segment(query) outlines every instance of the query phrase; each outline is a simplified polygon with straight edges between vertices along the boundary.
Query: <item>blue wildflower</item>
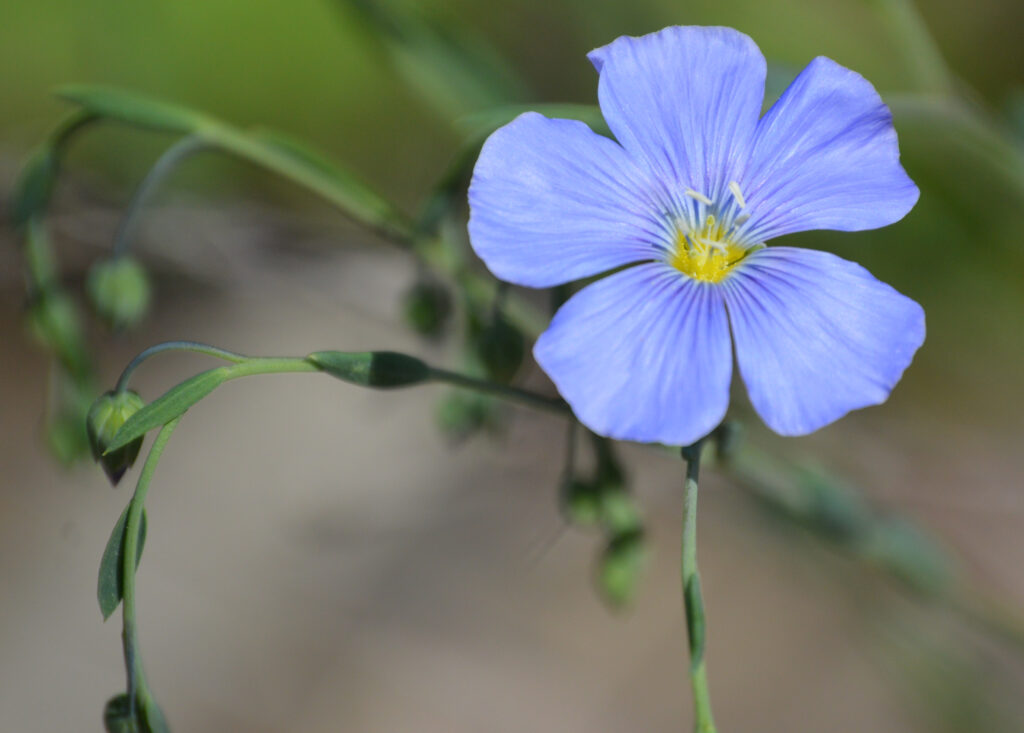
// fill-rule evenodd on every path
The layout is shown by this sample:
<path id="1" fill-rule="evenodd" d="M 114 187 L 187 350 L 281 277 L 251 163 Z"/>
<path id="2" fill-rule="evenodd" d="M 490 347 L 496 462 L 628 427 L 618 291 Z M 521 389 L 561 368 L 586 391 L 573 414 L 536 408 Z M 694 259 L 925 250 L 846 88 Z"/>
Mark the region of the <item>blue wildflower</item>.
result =
<path id="1" fill-rule="evenodd" d="M 526 113 L 493 134 L 483 148 L 470 186 L 470 235 L 473 248 L 498 278 L 525 286 L 548 287 L 627 266 L 582 289 L 561 308 L 535 346 L 533 355 L 584 424 L 605 437 L 688 445 L 710 432 L 726 414 L 732 371 L 732 344 L 753 406 L 771 429 L 783 435 L 808 434 L 854 409 L 884 402 L 924 340 L 923 309 L 855 264 L 823 252 L 764 244 L 776 236 L 812 229 L 865 230 L 897 222 L 915 205 L 919 190 L 902 169 L 890 112 L 866 79 L 822 56 L 812 61 L 762 117 L 766 60 L 750 37 L 729 28 L 673 27 L 640 38 L 622 37 L 588 55 L 598 72 L 600 108 L 617 142 L 598 135 L 580 122 Z"/>

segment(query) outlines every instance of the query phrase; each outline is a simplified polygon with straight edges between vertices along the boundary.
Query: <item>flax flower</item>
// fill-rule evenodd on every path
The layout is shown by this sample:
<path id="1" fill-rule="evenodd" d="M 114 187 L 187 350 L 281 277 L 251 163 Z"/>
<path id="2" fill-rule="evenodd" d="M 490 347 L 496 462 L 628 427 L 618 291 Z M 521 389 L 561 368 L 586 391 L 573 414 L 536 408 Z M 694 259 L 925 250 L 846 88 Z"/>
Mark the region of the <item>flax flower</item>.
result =
<path id="1" fill-rule="evenodd" d="M 581 122 L 525 113 L 493 134 L 483 147 L 470 188 L 470 236 L 473 248 L 498 278 L 538 289 L 614 271 L 579 291 L 559 310 L 533 350 L 537 361 L 584 424 L 601 435 L 637 441 L 688 445 L 710 432 L 727 413 L 734 351 L 753 406 L 771 429 L 788 436 L 809 433 L 855 409 L 884 402 L 924 340 L 924 310 L 858 265 L 824 252 L 765 244 L 775 237 L 809 229 L 866 230 L 901 220 L 917 201 L 918 189 L 902 169 L 890 112 L 869 81 L 823 56 L 812 61 L 762 117 L 766 61 L 750 37 L 728 28 L 673 27 L 640 38 L 622 37 L 588 55 L 599 74 L 599 106 L 616 140 L 598 135 Z"/>

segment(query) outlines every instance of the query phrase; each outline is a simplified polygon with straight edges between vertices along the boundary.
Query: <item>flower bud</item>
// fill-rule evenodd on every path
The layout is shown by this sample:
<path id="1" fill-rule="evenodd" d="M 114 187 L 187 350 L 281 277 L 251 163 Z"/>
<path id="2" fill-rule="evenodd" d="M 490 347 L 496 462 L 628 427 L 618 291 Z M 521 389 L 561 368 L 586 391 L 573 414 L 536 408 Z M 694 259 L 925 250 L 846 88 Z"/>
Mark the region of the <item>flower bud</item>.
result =
<path id="1" fill-rule="evenodd" d="M 518 371 L 526 352 L 525 338 L 522 333 L 499 313 L 492 322 L 481 329 L 476 339 L 477 352 L 481 362 L 489 377 L 500 383 L 509 383 Z"/>
<path id="2" fill-rule="evenodd" d="M 629 604 L 634 597 L 647 559 L 647 553 L 642 532 L 637 531 L 613 537 L 604 548 L 600 557 L 597 572 L 597 585 L 605 601 L 614 608 L 621 608 Z"/>
<path id="3" fill-rule="evenodd" d="M 93 458 L 100 463 L 113 485 L 117 484 L 127 470 L 131 467 L 138 455 L 143 441 L 142 437 L 107 454 L 103 453 L 122 425 L 145 404 L 139 395 L 133 391 L 127 390 L 122 392 L 108 392 L 98 398 L 91 407 L 86 419 L 87 431 Z"/>
<path id="4" fill-rule="evenodd" d="M 131 706 L 127 694 L 122 693 L 113 697 L 106 703 L 103 714 L 105 730 L 109 733 L 137 733 L 138 728 L 131 713 Z"/>
<path id="5" fill-rule="evenodd" d="M 145 315 L 148 310 L 150 299 L 150 288 L 145 271 L 137 261 L 129 257 L 117 257 L 97 263 L 89 272 L 87 283 L 87 292 L 95 310 L 113 329 L 120 330 L 129 328 L 137 324 Z"/>
<path id="6" fill-rule="evenodd" d="M 602 503 L 599 488 L 593 481 L 586 481 L 576 478 L 565 480 L 561 487 L 561 506 L 565 519 L 572 524 L 579 526 L 592 526 L 599 523 L 602 513 L 601 505 Z"/>
<path id="7" fill-rule="evenodd" d="M 423 279 L 407 291 L 403 299 L 403 310 L 406 321 L 413 330 L 425 337 L 435 338 L 441 335 L 451 315 L 452 303 L 448 290 L 439 282 Z"/>
<path id="8" fill-rule="evenodd" d="M 62 292 L 52 291 L 43 294 L 31 305 L 28 314 L 28 327 L 36 339 L 47 348 L 59 353 L 78 351 L 81 344 L 79 316 L 73 300 Z"/>

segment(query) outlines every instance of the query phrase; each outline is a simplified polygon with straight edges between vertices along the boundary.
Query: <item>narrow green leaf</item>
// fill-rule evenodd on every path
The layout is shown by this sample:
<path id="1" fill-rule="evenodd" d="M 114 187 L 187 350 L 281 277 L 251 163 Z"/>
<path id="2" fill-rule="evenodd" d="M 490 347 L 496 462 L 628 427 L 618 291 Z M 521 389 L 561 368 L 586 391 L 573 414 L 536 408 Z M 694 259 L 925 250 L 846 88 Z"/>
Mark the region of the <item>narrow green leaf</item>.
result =
<path id="1" fill-rule="evenodd" d="M 307 358 L 325 372 L 345 381 L 362 386 L 381 388 L 390 388 L 407 386 L 424 382 L 431 378 L 431 370 L 422 360 L 400 353 L 383 351 L 375 352 L 356 352 L 323 351 L 310 354 Z"/>
<path id="2" fill-rule="evenodd" d="M 687 620 L 688 641 L 691 659 L 691 669 L 697 669 L 703 661 L 705 648 L 705 635 L 706 623 L 703 611 L 703 606 L 699 576 L 695 574 L 686 581 L 684 592 L 684 601 Z"/>
<path id="3" fill-rule="evenodd" d="M 407 217 L 388 201 L 373 190 L 354 173 L 331 160 L 322 153 L 277 131 L 263 129 L 250 133 L 242 133 L 222 126 L 210 139 L 233 153 L 288 177 L 328 199 L 357 221 L 377 229 L 408 235 L 410 228 Z"/>
<path id="4" fill-rule="evenodd" d="M 165 716 L 161 708 L 151 694 L 147 694 L 141 701 L 142 710 L 146 731 L 146 733 L 170 733 L 170 728 L 166 721 Z"/>
<path id="5" fill-rule="evenodd" d="M 59 97 L 77 104 L 98 115 L 130 124 L 167 132 L 192 133 L 218 124 L 214 119 L 188 108 L 148 97 L 137 93 L 111 87 L 86 85 L 73 85 L 60 88 L 56 93 Z"/>
<path id="6" fill-rule="evenodd" d="M 198 374 L 173 387 L 164 394 L 132 415 L 120 428 L 107 446 L 105 453 L 109 453 L 125 445 L 142 436 L 151 429 L 158 427 L 183 414 L 186 410 L 211 392 L 230 377 L 231 373 L 227 367 L 219 367 Z"/>
<path id="7" fill-rule="evenodd" d="M 526 85 L 505 60 L 493 51 L 493 45 L 480 38 L 454 16 L 427 15 L 406 4 L 402 8 L 392 0 L 336 0 L 353 12 L 383 44 L 397 73 L 404 77 L 409 86 L 446 117 L 450 117 L 452 110 L 466 111 L 527 98 Z"/>
<path id="8" fill-rule="evenodd" d="M 97 597 L 104 620 L 108 619 L 121 602 L 123 595 L 123 550 L 125 542 L 126 524 L 128 508 L 126 507 L 112 531 L 101 560 L 98 578 Z M 137 547 L 136 566 L 141 559 L 147 531 L 147 517 L 144 509 L 140 523 Z"/>

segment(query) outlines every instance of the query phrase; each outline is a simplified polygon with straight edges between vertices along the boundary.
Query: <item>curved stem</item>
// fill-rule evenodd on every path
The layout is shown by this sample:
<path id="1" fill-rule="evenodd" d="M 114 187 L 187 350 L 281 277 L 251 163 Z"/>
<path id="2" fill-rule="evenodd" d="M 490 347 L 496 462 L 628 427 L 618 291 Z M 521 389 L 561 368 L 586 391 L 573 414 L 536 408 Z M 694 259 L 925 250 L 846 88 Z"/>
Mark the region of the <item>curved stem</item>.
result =
<path id="1" fill-rule="evenodd" d="M 167 351 L 184 351 L 200 353 L 237 364 L 247 361 L 248 357 L 240 354 L 202 343 L 187 341 L 168 341 L 149 347 L 138 354 L 123 370 L 116 384 L 115 391 L 122 392 L 127 389 L 131 375 L 140 364 L 155 355 Z"/>
<path id="2" fill-rule="evenodd" d="M 115 235 L 111 256 L 115 258 L 123 256 L 127 251 L 133 236 L 143 206 L 163 182 L 177 167 L 183 160 L 210 145 L 196 136 L 189 136 L 180 140 L 166 150 L 152 167 L 135 191 L 121 220 Z"/>
<path id="3" fill-rule="evenodd" d="M 702 440 L 691 446 L 682 449 L 682 454 L 687 463 L 683 520 L 681 569 L 684 605 L 687 625 L 690 656 L 690 675 L 694 704 L 696 733 L 715 733 L 704 655 L 706 623 L 696 554 L 698 482 L 701 450 L 704 444 Z"/>
<path id="4" fill-rule="evenodd" d="M 152 699 L 147 686 L 138 651 L 139 646 L 137 633 L 135 579 L 140 527 L 148 488 L 164 449 L 180 419 L 176 417 L 160 430 L 150 450 L 129 504 L 125 527 L 122 573 L 123 593 L 123 645 L 127 679 L 127 694 L 131 712 L 134 718 L 136 700 L 140 700 L 145 704 Z"/>

